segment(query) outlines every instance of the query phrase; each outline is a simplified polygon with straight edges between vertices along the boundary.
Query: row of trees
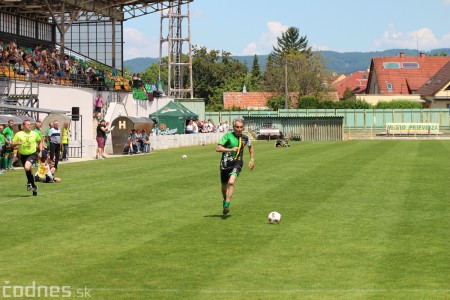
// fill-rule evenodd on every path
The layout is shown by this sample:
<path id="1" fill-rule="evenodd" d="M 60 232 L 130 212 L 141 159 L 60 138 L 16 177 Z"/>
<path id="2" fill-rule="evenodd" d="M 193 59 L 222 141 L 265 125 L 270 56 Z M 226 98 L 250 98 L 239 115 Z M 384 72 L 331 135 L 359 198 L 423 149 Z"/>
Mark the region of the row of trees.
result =
<path id="1" fill-rule="evenodd" d="M 312 51 L 306 36 L 300 36 L 299 29 L 291 26 L 277 40 L 277 44 L 269 55 L 266 64 L 264 74 L 261 70 L 257 55 L 254 56 L 251 71 L 246 65 L 231 57 L 231 53 L 224 51 L 208 50 L 204 47 L 193 47 L 193 57 L 192 65 L 195 97 L 205 99 L 207 110 L 212 111 L 223 111 L 223 92 L 235 92 L 242 91 L 244 84 L 248 92 L 257 91 L 276 93 L 278 96 L 268 100 L 267 105 L 270 109 L 275 110 L 291 107 L 302 108 L 372 108 L 369 104 L 363 101 L 340 101 L 336 103 L 327 99 L 328 93 L 333 90 L 328 84 L 331 75 L 327 71 L 320 53 Z M 159 64 L 152 64 L 141 76 L 145 82 L 157 82 L 159 78 Z M 414 108 L 421 104 L 415 103 L 407 103 L 404 101 L 391 103 L 396 108 Z M 167 83 L 167 65 L 166 61 L 162 63 L 161 78 Z M 346 91 L 345 99 L 353 97 L 351 91 Z M 290 99 L 287 95 L 297 94 L 299 99 Z M 185 82 L 189 82 L 186 74 Z"/>
<path id="2" fill-rule="evenodd" d="M 194 88 L 194 94 L 196 98 L 205 98 L 207 110 L 218 111 L 223 110 L 223 92 L 242 91 L 244 84 L 248 92 L 257 91 L 272 92 L 281 96 L 294 92 L 301 96 L 310 95 L 317 97 L 326 92 L 328 87 L 323 83 L 327 81 L 329 75 L 322 61 L 320 54 L 312 51 L 306 36 L 300 36 L 298 28 L 291 27 L 277 39 L 278 44 L 268 56 L 264 74 L 261 70 L 257 55 L 254 56 L 251 71 L 246 65 L 231 57 L 231 53 L 224 51 L 208 50 L 204 47 L 193 47 L 193 56 L 192 61 Z M 140 76 L 144 82 L 157 82 L 159 78 L 159 64 L 153 64 Z M 167 83 L 167 63 L 163 60 L 161 74 L 161 78 Z M 284 107 L 291 104 L 294 99 L 284 98 Z M 186 77 L 185 82 L 189 82 Z"/>
<path id="3" fill-rule="evenodd" d="M 421 108 L 423 105 L 419 102 L 413 102 L 405 100 L 401 100 L 388 102 L 380 102 L 376 105 L 372 105 L 367 102 L 363 100 L 348 100 L 335 102 L 330 100 L 323 100 L 319 98 L 311 96 L 304 96 L 299 98 L 295 105 L 295 108 L 302 109 L 406 109 Z M 283 109 L 285 100 L 284 96 L 280 96 L 268 100 L 268 106 L 273 110 Z"/>

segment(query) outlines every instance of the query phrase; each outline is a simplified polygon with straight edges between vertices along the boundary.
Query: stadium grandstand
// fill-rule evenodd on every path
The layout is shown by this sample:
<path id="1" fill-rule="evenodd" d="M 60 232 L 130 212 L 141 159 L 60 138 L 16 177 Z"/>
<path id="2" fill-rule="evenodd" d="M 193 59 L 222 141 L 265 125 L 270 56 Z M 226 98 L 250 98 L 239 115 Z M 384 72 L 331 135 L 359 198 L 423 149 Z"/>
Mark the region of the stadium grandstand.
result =
<path id="1" fill-rule="evenodd" d="M 159 12 L 169 11 L 189 4 L 192 0 L 161 1 L 99 0 L 0 0 L 0 115 L 27 116 L 37 119 L 49 118 L 43 125 L 48 125 L 54 115 L 56 119 L 65 112 L 62 118 L 71 120 L 72 134 L 71 156 L 92 156 L 95 151 L 95 130 L 98 120 L 93 117 L 93 100 L 100 95 L 104 100 L 105 105 L 100 116 L 110 122 L 117 116 L 135 116 L 146 117 L 174 99 L 164 94 L 164 85 L 161 81 L 153 84 L 137 84 L 136 79 L 123 71 L 124 52 L 123 27 L 127 20 Z M 159 100 L 153 102 L 155 96 Z"/>

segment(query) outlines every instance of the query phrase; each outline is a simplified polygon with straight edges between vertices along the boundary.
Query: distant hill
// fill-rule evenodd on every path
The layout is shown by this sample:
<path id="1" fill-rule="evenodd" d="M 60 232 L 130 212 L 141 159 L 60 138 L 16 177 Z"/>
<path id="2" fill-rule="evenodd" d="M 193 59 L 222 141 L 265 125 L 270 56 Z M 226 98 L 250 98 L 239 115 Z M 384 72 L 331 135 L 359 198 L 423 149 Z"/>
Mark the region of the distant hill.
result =
<path id="1" fill-rule="evenodd" d="M 131 73 L 141 73 L 143 72 L 154 63 L 159 63 L 159 58 L 142 57 L 140 58 L 136 58 L 124 61 L 124 66 L 128 68 L 129 69 Z"/>
<path id="2" fill-rule="evenodd" d="M 405 49 L 390 49 L 390 50 L 370 52 L 344 52 L 344 53 L 332 51 L 321 51 L 328 70 L 340 74 L 350 74 L 359 71 L 367 70 L 370 66 L 371 60 L 374 57 L 398 56 L 400 52 L 404 52 L 406 56 L 418 56 L 419 54 L 417 50 Z M 159 58 L 152 58 L 144 57 L 124 61 L 124 65 L 133 73 L 142 73 L 151 65 L 159 62 Z M 247 65 L 250 71 L 253 63 L 253 56 L 233 56 L 233 58 Z M 440 49 L 435 49 L 424 53 L 429 56 L 444 53 L 448 56 L 450 56 L 450 48 L 444 48 Z M 267 55 L 258 55 L 258 60 L 261 70 L 264 71 L 267 58 Z"/>

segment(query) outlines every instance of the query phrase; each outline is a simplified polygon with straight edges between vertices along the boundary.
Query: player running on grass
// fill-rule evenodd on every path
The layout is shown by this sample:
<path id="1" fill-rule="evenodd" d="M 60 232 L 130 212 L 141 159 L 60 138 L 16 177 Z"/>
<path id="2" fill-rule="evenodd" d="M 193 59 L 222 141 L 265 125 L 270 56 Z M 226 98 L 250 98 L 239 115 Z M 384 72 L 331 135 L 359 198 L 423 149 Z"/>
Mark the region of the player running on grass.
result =
<path id="1" fill-rule="evenodd" d="M 230 204 L 234 191 L 235 182 L 243 166 L 243 155 L 245 146 L 248 146 L 250 158 L 250 161 L 248 165 L 250 170 L 253 170 L 254 166 L 254 149 L 248 136 L 242 134 L 245 123 L 243 119 L 235 119 L 233 122 L 233 132 L 227 132 L 221 139 L 216 149 L 216 152 L 222 152 L 222 156 L 220 164 L 221 184 L 221 189 L 223 197 L 223 213 L 224 215 L 228 214 L 230 208 Z"/>
<path id="2" fill-rule="evenodd" d="M 26 174 L 27 180 L 27 190 L 33 190 L 33 195 L 37 197 L 37 187 L 35 183 L 34 177 L 32 173 L 32 166 L 38 159 L 37 145 L 39 145 L 39 148 L 42 152 L 43 144 L 41 137 L 36 132 L 31 130 L 31 123 L 28 119 L 23 122 L 23 127 L 24 129 L 16 134 L 13 139 L 12 144 L 13 147 L 19 145 L 18 153 L 20 154 L 20 158 Z"/>

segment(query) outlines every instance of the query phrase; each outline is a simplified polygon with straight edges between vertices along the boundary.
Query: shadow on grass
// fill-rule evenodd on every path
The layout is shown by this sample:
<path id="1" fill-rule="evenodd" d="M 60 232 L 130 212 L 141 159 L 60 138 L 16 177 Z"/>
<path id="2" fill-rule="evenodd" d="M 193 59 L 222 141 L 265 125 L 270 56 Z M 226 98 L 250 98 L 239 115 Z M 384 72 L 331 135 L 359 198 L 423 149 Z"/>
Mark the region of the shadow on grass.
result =
<path id="1" fill-rule="evenodd" d="M 216 218 L 220 218 L 224 220 L 225 220 L 230 217 L 234 215 L 229 214 L 227 215 L 219 214 L 215 214 L 217 215 L 206 215 L 203 217 Z"/>

